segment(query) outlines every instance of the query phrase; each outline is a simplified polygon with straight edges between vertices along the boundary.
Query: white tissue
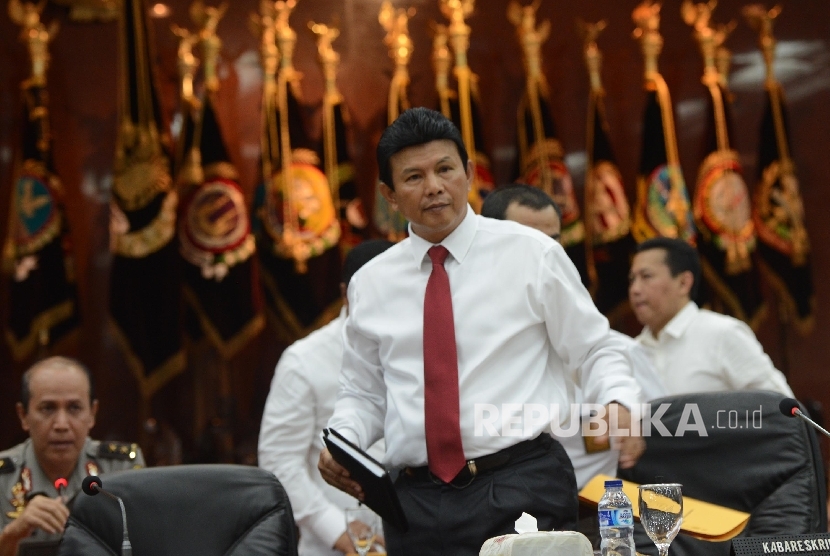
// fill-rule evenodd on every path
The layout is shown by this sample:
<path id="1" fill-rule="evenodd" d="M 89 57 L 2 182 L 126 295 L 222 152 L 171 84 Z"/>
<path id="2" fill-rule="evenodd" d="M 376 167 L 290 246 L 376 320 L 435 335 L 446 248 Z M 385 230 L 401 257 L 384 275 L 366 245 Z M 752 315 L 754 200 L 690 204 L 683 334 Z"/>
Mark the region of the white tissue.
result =
<path id="1" fill-rule="evenodd" d="M 537 532 L 538 528 L 537 519 L 531 515 L 523 512 L 519 519 L 515 520 L 515 529 L 518 534 L 526 533 L 531 532 Z"/>

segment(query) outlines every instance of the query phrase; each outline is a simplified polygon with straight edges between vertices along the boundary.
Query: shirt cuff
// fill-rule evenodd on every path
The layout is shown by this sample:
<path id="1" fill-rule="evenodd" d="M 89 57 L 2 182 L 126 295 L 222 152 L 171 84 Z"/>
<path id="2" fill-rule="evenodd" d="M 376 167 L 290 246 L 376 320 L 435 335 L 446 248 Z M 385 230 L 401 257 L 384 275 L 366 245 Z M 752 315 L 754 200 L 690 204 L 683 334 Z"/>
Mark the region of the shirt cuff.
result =
<path id="1" fill-rule="evenodd" d="M 631 411 L 634 406 L 641 403 L 641 397 L 639 391 L 632 391 L 631 389 L 622 387 L 615 387 L 603 393 L 600 400 L 597 403 L 601 405 L 608 405 L 609 403 L 616 402 L 625 407 L 630 411 Z"/>
<path id="2" fill-rule="evenodd" d="M 333 548 L 336 541 L 346 530 L 345 512 L 335 506 L 331 505 L 327 509 L 314 515 L 308 517 L 306 521 L 308 528 L 314 536 L 318 538 L 327 546 Z"/>

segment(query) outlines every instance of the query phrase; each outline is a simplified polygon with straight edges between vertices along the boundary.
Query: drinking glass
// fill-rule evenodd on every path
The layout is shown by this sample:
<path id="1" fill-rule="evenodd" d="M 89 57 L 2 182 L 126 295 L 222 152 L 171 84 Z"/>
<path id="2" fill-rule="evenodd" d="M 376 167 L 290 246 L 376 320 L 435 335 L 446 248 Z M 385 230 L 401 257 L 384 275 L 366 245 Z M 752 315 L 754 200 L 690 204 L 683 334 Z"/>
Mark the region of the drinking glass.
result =
<path id="1" fill-rule="evenodd" d="M 639 502 L 640 520 L 647 534 L 657 547 L 661 556 L 667 556 L 669 547 L 671 543 L 679 531 L 682 522 L 683 508 L 683 502 L 681 489 L 682 485 L 678 484 L 651 484 L 639 486 Z"/>
<path id="2" fill-rule="evenodd" d="M 366 556 L 371 549 L 378 534 L 380 526 L 378 516 L 370 509 L 364 507 L 346 509 L 345 513 L 346 519 L 347 532 L 359 556 Z"/>

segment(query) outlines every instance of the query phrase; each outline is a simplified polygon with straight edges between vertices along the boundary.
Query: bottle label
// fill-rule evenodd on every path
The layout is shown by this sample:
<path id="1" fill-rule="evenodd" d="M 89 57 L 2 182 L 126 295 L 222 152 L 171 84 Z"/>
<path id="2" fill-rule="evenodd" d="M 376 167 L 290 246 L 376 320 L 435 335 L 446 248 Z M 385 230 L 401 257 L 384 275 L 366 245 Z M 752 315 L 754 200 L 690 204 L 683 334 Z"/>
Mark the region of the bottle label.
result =
<path id="1" fill-rule="evenodd" d="M 600 528 L 615 527 L 633 527 L 634 522 L 633 517 L 633 513 L 631 508 L 621 508 L 617 509 L 612 509 L 598 510 Z"/>

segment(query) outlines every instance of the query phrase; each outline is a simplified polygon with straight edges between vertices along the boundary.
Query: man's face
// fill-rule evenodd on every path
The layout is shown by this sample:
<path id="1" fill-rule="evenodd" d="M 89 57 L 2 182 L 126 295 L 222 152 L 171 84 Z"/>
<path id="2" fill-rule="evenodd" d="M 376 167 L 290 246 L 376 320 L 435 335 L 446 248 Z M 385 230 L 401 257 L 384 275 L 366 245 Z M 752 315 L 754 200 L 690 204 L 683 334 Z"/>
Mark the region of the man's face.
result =
<path id="1" fill-rule="evenodd" d="M 629 300 L 636 317 L 641 324 L 649 327 L 655 336 L 688 302 L 692 279 L 691 272 L 683 272 L 673 277 L 665 261 L 666 253 L 664 249 L 649 249 L 635 255 L 629 276 Z"/>
<path id="2" fill-rule="evenodd" d="M 70 472 L 75 467 L 89 431 L 94 426 L 97 409 L 97 401 L 90 405 L 90 385 L 84 372 L 76 367 L 55 365 L 37 369 L 30 377 L 30 398 L 27 411 L 18 403 L 18 414 L 24 431 L 29 433 L 37 459 L 45 472 Z"/>
<path id="3" fill-rule="evenodd" d="M 439 243 L 453 231 L 465 217 L 467 209 L 467 197 L 473 175 L 473 163 L 469 160 L 465 169 L 455 144 L 449 140 L 437 140 L 424 144 L 406 148 L 389 157 L 394 190 L 383 184 L 381 188 L 382 193 L 394 210 L 398 210 L 411 224 L 413 232 L 431 243 Z"/>
<path id="4" fill-rule="evenodd" d="M 561 225 L 560 220 L 553 206 L 548 206 L 543 209 L 539 210 L 519 204 L 514 200 L 507 208 L 505 212 L 505 218 L 538 230 L 557 241 L 560 241 Z"/>

